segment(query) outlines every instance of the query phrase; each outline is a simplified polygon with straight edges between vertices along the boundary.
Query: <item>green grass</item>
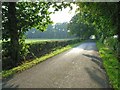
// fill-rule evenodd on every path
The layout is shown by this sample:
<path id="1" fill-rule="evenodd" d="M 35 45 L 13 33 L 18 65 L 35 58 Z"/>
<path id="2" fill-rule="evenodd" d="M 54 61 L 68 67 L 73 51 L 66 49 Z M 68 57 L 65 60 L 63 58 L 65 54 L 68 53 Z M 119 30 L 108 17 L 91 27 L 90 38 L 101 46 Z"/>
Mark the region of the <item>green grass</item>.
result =
<path id="1" fill-rule="evenodd" d="M 99 42 L 97 42 L 97 46 L 99 50 L 100 55 L 103 61 L 103 64 L 109 78 L 109 81 L 112 86 L 115 90 L 120 90 L 120 85 L 119 81 L 120 83 L 120 78 L 117 77 L 120 76 L 119 70 L 120 70 L 119 64 L 120 66 L 120 64 L 117 59 L 115 55 L 112 50 L 111 50 L 101 43 Z"/>
<path id="2" fill-rule="evenodd" d="M 31 43 L 38 42 L 51 41 L 60 41 L 69 40 L 73 40 L 71 39 L 25 39 L 25 43 Z"/>
<path id="3" fill-rule="evenodd" d="M 68 45 L 65 47 L 60 48 L 62 49 L 57 49 L 49 54 L 47 54 L 39 58 L 37 58 L 29 62 L 26 62 L 19 66 L 11 69 L 10 70 L 2 71 L 2 77 L 5 78 L 6 78 L 18 72 L 20 72 L 29 68 L 30 68 L 35 65 L 45 60 L 47 60 L 47 59 L 52 57 L 58 54 L 60 54 L 60 53 L 70 49 L 80 44 L 81 43 L 79 43 L 75 44 Z"/>
<path id="4" fill-rule="evenodd" d="M 31 43 L 38 42 L 51 41 L 59 41 L 68 40 L 77 39 L 75 38 L 62 39 L 41 39 L 37 38 L 39 39 L 25 39 L 25 43 Z M 2 43 L 2 40 L 0 40 L 0 43 Z"/>

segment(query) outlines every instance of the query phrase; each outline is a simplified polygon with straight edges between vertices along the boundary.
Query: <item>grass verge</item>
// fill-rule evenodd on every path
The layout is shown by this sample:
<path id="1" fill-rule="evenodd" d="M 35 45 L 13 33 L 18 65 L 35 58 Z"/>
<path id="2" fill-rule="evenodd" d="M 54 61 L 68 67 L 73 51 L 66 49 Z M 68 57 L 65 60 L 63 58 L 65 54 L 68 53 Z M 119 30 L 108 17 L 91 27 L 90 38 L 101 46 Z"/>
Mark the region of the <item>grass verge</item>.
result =
<path id="1" fill-rule="evenodd" d="M 103 61 L 103 64 L 107 74 L 109 78 L 109 81 L 112 86 L 115 90 L 120 90 L 120 85 L 119 81 L 120 83 L 120 78 L 117 77 L 120 76 L 119 70 L 120 70 L 119 64 L 120 66 L 120 64 L 117 59 L 113 52 L 113 51 L 108 48 L 103 44 L 99 42 L 97 42 L 97 46 L 99 50 L 99 53 Z"/>
<path id="2" fill-rule="evenodd" d="M 78 43 L 74 44 L 68 45 L 59 49 L 57 49 L 49 54 L 47 54 L 39 58 L 37 58 L 29 62 L 26 62 L 21 65 L 16 67 L 9 70 L 2 71 L 2 78 L 6 78 L 14 74 L 25 70 L 30 68 L 35 65 L 45 60 L 47 60 L 47 59 L 52 57 L 58 54 L 60 54 L 60 53 L 70 49 L 80 44 L 81 43 Z"/>

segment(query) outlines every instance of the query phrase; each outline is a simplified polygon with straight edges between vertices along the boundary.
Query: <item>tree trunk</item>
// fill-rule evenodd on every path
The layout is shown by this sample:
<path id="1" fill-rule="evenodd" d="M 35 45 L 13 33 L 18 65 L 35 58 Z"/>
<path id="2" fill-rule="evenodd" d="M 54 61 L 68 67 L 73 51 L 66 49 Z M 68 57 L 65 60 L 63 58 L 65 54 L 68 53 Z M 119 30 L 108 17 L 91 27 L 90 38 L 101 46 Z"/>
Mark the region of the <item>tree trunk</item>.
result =
<path id="1" fill-rule="evenodd" d="M 117 32 L 119 45 L 117 48 L 118 48 L 118 59 L 120 63 L 120 50 L 119 52 L 120 48 L 120 2 L 118 2 L 117 5 L 118 12 L 117 15 Z"/>
<path id="2" fill-rule="evenodd" d="M 118 40 L 120 43 L 120 2 L 118 2 L 118 23 L 117 21 L 118 25 Z"/>
<path id="3" fill-rule="evenodd" d="M 16 14 L 16 10 L 15 5 L 16 7 L 16 2 L 9 2 L 8 9 L 8 16 L 9 26 L 10 40 L 11 47 L 9 47 L 10 49 L 10 54 L 12 61 L 14 65 L 15 67 L 19 61 L 19 37 L 17 27 L 17 25 L 16 20 L 17 22 Z"/>

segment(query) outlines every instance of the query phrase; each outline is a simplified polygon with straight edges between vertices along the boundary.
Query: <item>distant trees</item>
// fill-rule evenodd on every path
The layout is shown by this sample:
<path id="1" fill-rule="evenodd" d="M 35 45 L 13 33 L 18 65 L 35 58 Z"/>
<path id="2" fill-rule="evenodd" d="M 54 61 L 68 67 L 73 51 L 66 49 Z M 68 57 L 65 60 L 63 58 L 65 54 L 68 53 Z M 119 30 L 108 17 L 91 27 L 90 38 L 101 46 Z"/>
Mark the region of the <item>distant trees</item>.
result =
<path id="1" fill-rule="evenodd" d="M 47 27 L 46 31 L 42 32 L 33 28 L 34 29 L 32 29 L 27 32 L 26 33 L 26 38 L 40 38 L 53 39 L 58 39 L 71 38 L 76 37 L 74 36 L 69 34 L 69 31 L 67 29 L 67 24 L 69 23 L 65 22 L 63 23 L 57 23 L 54 25 L 48 25 L 48 29 Z"/>
<path id="2" fill-rule="evenodd" d="M 87 19 L 91 17 L 90 16 L 89 14 L 84 12 L 79 12 L 81 13 L 78 13 L 71 19 L 69 24 L 68 25 L 68 29 L 69 29 L 71 34 L 73 34 L 82 39 L 89 39 L 90 36 L 95 34 L 95 32 L 94 28 L 92 24 L 92 18 L 91 21 Z"/>

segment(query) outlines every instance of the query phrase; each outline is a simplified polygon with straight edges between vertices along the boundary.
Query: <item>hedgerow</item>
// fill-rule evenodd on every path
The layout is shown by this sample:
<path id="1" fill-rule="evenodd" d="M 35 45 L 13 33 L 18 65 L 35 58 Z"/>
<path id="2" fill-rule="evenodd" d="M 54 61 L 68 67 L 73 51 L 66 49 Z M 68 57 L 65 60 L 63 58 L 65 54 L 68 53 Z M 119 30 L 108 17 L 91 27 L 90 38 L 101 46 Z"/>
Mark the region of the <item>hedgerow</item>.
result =
<path id="1" fill-rule="evenodd" d="M 6 56 L 9 55 L 8 52 L 7 51 L 3 51 L 2 58 L 3 56 L 2 60 L 3 58 L 2 63 L 2 68 L 3 70 L 7 70 L 17 66 L 20 65 L 26 61 L 31 61 L 36 58 L 40 57 L 46 54 L 48 54 L 53 51 L 60 48 L 64 47 L 70 44 L 74 44 L 78 42 L 80 42 L 80 40 L 78 39 L 74 39 L 76 40 L 69 40 L 55 41 L 49 41 L 39 42 L 27 43 L 24 47 L 23 49 L 26 50 L 28 50 L 26 54 L 20 56 L 23 56 L 19 58 L 21 59 L 20 62 L 16 63 L 16 65 L 13 65 L 12 60 L 10 57 L 11 56 Z M 29 49 L 24 49 L 24 48 L 28 48 Z M 4 42 L 3 45 L 4 47 Z M 12 51 L 12 48 L 11 49 Z"/>

